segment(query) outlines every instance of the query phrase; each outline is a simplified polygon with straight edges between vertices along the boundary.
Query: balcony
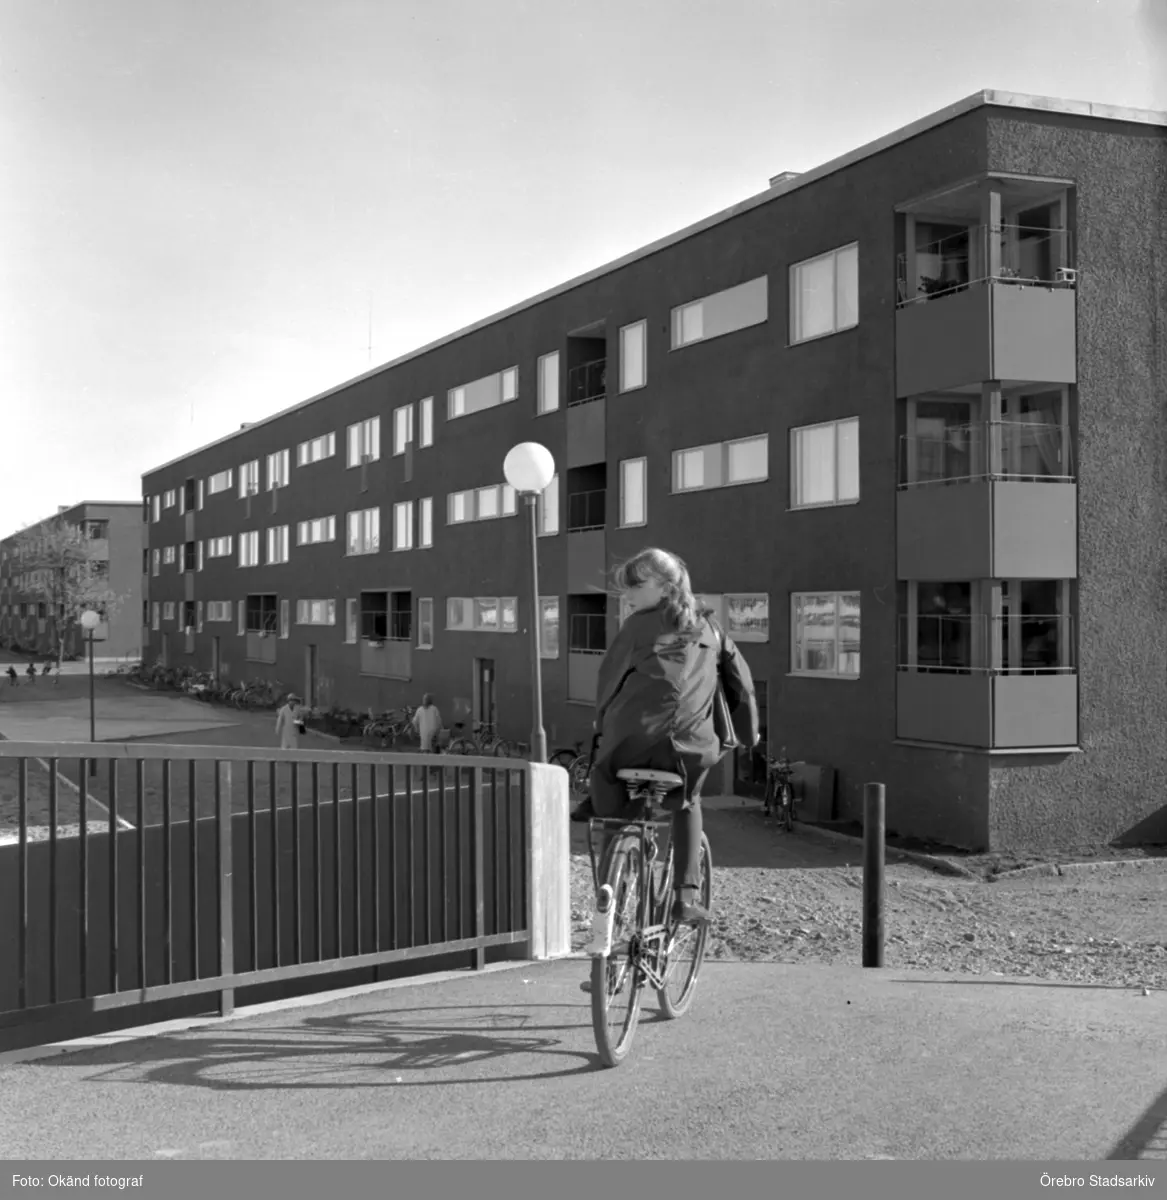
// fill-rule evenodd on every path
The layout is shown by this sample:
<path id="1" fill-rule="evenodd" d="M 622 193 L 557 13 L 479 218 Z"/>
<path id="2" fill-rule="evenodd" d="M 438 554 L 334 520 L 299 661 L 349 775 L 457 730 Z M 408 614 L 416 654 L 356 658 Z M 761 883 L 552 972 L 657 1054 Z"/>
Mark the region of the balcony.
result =
<path id="1" fill-rule="evenodd" d="M 962 234 L 918 248 L 912 256 L 900 255 L 896 320 L 896 390 L 899 397 L 964 387 L 990 380 L 1076 383 L 1076 272 L 1068 266 L 1071 239 L 1068 231 L 977 226 Z"/>
<path id="2" fill-rule="evenodd" d="M 411 666 L 412 638 L 368 639 L 362 639 L 360 643 L 360 674 L 386 678 L 407 679 L 411 678 Z"/>
<path id="3" fill-rule="evenodd" d="M 570 408 L 588 403 L 606 397 L 606 358 L 601 358 L 574 366 L 569 370 L 567 384 L 567 406 Z"/>
<path id="4" fill-rule="evenodd" d="M 603 530 L 606 524 L 606 487 L 567 495 L 567 532 L 574 533 Z"/>
<path id="5" fill-rule="evenodd" d="M 568 408 L 566 414 L 566 465 L 568 469 L 606 462 L 606 405 L 580 402 Z"/>
<path id="6" fill-rule="evenodd" d="M 248 661 L 269 664 L 275 664 L 277 655 L 277 639 L 274 631 L 247 631 L 246 636 L 246 657 Z"/>
<path id="7" fill-rule="evenodd" d="M 1072 664 L 1073 631 L 1070 616 L 1030 614 L 992 618 L 983 614 L 917 616 L 914 623 L 915 637 L 908 638 L 914 624 L 901 617 L 900 667 L 897 676 L 896 734 L 901 739 L 981 749 L 1069 748 L 1077 745 L 1078 679 Z"/>
<path id="8" fill-rule="evenodd" d="M 1015 421 L 950 426 L 940 435 L 911 435 L 901 438 L 897 522 L 897 578 L 902 579 L 1077 578 L 1077 492 L 1069 431 L 1062 425 Z"/>

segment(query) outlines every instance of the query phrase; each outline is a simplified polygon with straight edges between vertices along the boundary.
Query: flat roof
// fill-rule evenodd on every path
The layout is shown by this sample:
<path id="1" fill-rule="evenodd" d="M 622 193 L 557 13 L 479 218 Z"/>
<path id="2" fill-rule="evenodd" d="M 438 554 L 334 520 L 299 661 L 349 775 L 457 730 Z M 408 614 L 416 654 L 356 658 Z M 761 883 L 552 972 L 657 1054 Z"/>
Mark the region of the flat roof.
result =
<path id="1" fill-rule="evenodd" d="M 665 249 L 779 197 L 821 179 L 978 108 L 988 106 L 1089 117 L 1102 120 L 1167 127 L 1167 111 L 1148 110 L 988 89 L 982 90 L 829 161 L 776 184 L 728 208 L 600 266 L 349 379 L 311 397 L 256 421 L 143 473 L 144 478 L 304 408 L 509 317 Z"/>
<path id="2" fill-rule="evenodd" d="M 29 530 L 35 529 L 41 525 L 60 516 L 64 516 L 85 508 L 109 508 L 120 507 L 140 509 L 142 504 L 141 498 L 136 500 L 110 501 L 83 501 L 75 504 L 59 507 L 57 511 L 7 535 L 0 537 L 0 542 L 5 542 Z"/>

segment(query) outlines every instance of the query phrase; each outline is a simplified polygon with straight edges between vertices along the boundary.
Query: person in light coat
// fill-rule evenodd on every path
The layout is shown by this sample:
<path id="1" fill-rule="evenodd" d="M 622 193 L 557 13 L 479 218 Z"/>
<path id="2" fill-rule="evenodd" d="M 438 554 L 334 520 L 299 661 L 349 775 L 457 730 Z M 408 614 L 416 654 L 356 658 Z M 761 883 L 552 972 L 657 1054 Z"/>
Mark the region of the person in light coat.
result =
<path id="1" fill-rule="evenodd" d="M 303 721 L 300 709 L 300 698 L 292 692 L 287 698 L 285 704 L 277 711 L 276 732 L 280 740 L 280 750 L 299 749 L 299 735 L 303 730 Z"/>
<path id="2" fill-rule="evenodd" d="M 422 704 L 415 712 L 412 723 L 418 734 L 421 753 L 429 753 L 435 750 L 437 738 L 442 729 L 442 719 L 431 694 L 427 693 L 423 697 Z"/>

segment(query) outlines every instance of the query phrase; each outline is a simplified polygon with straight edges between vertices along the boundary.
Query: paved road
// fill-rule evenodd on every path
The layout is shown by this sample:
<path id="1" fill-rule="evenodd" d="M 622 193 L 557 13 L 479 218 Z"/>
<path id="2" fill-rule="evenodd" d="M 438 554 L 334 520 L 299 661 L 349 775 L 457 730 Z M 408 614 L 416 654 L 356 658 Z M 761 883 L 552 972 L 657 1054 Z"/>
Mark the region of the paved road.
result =
<path id="1" fill-rule="evenodd" d="M 387 990 L 27 1063 L 0 1063 L 0 1118 L 5 1156 L 18 1159 L 287 1158 L 850 1158 L 1101 1159 L 1127 1138 L 1126 1157 L 1167 1157 L 1167 1066 L 1161 1052 L 1167 997 L 1130 992 L 812 966 L 709 963 L 692 1012 L 678 1023 L 642 1023 L 631 1060 L 613 1072 L 596 1067 L 587 998 L 577 990 L 586 964 L 570 960 Z"/>

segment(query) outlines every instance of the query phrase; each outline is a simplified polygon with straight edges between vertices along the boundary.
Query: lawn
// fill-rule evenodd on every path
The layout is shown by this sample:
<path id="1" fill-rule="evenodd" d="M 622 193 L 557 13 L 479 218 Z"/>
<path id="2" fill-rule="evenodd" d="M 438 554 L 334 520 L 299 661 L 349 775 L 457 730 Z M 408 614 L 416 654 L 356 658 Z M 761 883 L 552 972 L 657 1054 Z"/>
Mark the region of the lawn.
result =
<path id="1" fill-rule="evenodd" d="M 47 839 L 52 822 L 50 771 L 35 760 L 27 762 L 26 789 L 27 818 L 30 838 L 34 840 Z M 0 757 L 0 842 L 18 839 L 20 825 L 20 769 L 18 760 Z M 59 836 L 76 836 L 79 831 L 80 802 L 77 790 L 58 780 L 56 822 Z M 92 805 L 88 814 L 90 831 L 108 829 L 108 814 Z"/>

